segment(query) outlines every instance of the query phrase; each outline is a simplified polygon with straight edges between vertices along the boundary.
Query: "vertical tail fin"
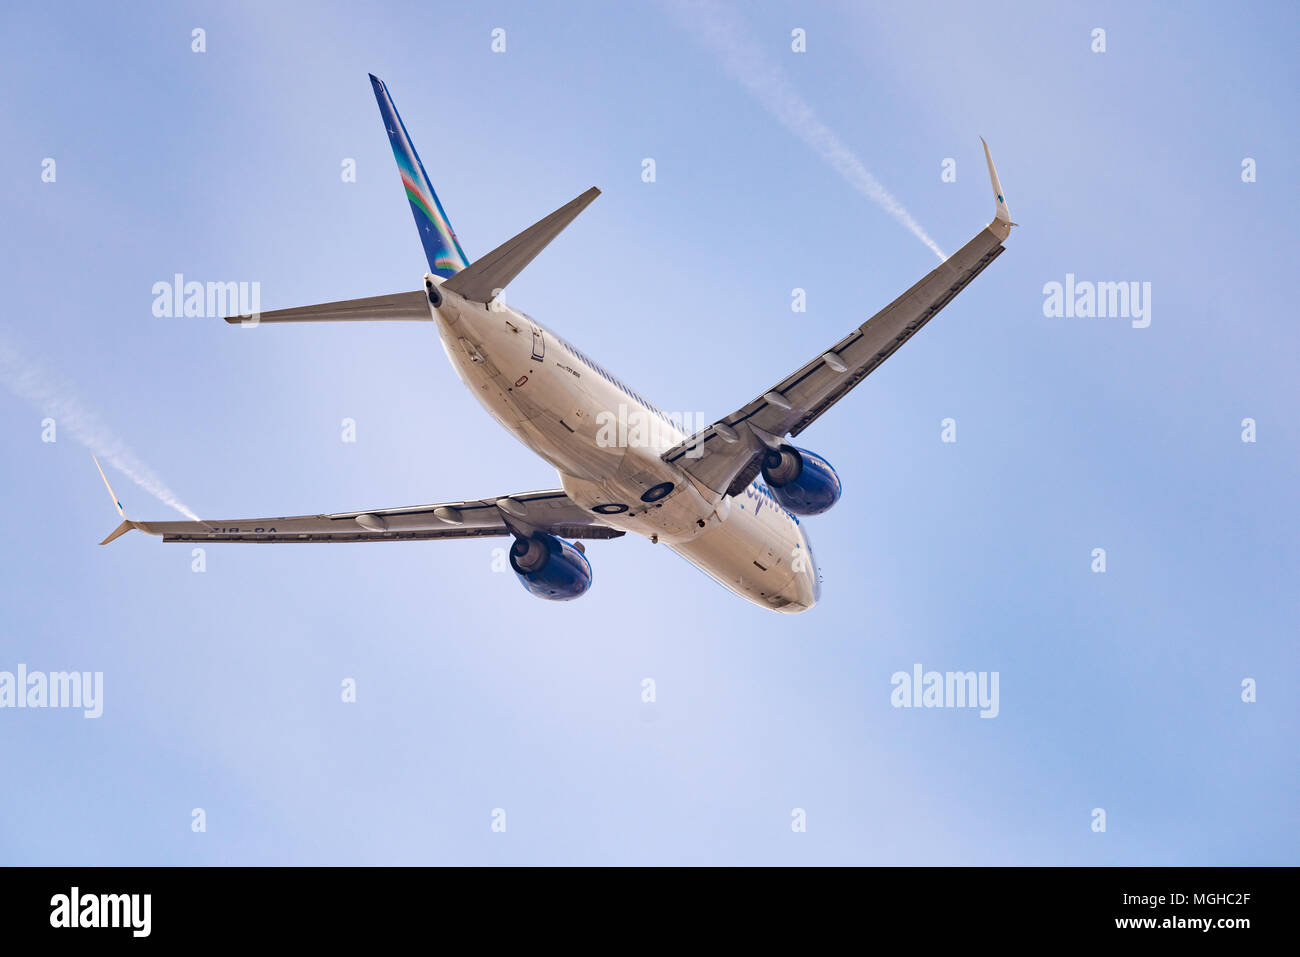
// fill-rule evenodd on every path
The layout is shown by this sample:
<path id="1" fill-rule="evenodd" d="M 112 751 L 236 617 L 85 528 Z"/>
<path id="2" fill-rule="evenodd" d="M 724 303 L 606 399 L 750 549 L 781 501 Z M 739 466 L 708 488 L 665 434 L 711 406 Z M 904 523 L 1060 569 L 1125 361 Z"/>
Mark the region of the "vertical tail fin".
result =
<path id="1" fill-rule="evenodd" d="M 467 266 L 468 261 L 455 235 L 384 83 L 371 73 L 370 79 L 421 239 L 431 273 L 448 279 Z"/>

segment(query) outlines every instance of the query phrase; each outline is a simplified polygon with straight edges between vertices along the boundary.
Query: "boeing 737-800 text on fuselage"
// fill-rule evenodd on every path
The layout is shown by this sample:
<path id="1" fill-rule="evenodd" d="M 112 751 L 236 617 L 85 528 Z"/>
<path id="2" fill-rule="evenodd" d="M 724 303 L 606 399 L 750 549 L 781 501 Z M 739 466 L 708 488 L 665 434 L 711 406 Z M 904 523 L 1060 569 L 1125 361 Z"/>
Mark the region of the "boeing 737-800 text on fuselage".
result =
<path id="1" fill-rule="evenodd" d="M 791 613 L 810 609 L 820 597 L 819 571 L 801 518 L 822 513 L 840 499 L 840 479 L 824 458 L 789 442 L 883 362 L 1003 252 L 1012 224 L 987 146 L 984 151 L 996 199 L 996 218 L 964 246 L 882 311 L 751 402 L 694 434 L 572 345 L 527 315 L 501 303 L 500 292 L 600 192 L 593 188 L 473 263 L 468 262 L 384 84 L 370 77 L 430 267 L 420 290 L 231 318 L 229 322 L 255 324 L 324 321 L 433 321 L 449 360 L 464 383 L 499 423 L 558 470 L 561 488 L 465 501 L 334 514 L 221 521 L 140 522 L 127 519 L 113 494 L 122 522 L 103 545 L 134 528 L 177 542 L 370 542 L 498 536 L 514 538 L 509 560 L 520 582 L 534 595 L 551 600 L 575 599 L 589 589 L 593 573 L 580 540 L 616 538 L 631 532 L 666 545 L 736 594 L 766 608 Z"/>

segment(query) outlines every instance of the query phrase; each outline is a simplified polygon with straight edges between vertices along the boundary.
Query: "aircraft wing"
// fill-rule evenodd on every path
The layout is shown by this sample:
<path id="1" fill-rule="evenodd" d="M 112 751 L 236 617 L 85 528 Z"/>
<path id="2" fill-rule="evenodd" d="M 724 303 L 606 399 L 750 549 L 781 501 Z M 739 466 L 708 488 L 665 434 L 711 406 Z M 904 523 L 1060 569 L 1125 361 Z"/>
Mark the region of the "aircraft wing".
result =
<path id="1" fill-rule="evenodd" d="M 1002 253 L 1012 225 L 987 145 L 985 151 L 996 200 L 996 218 L 964 246 L 872 318 L 754 400 L 664 453 L 663 459 L 680 467 L 713 492 L 735 495 L 744 490 L 761 470 L 762 452 L 778 444 L 784 436 L 796 436 L 841 399 L 904 344 Z"/>
<path id="2" fill-rule="evenodd" d="M 100 544 L 106 544 L 133 528 L 161 537 L 166 542 L 248 542 L 257 543 L 368 542 L 455 539 L 547 533 L 570 539 L 605 539 L 623 536 L 623 532 L 602 524 L 572 502 L 561 488 L 479 500 L 328 514 L 226 520 L 141 522 L 127 519 Z"/>

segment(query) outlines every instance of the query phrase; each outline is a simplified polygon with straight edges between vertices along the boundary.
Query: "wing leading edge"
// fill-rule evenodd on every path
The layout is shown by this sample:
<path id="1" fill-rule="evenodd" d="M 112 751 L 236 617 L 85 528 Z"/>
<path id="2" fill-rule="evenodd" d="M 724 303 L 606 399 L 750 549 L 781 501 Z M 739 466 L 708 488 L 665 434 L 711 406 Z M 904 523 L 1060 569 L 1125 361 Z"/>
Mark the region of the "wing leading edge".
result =
<path id="1" fill-rule="evenodd" d="M 1002 243 L 1009 235 L 1012 224 L 987 144 L 985 152 L 996 201 L 994 220 L 944 262 L 857 329 L 748 404 L 692 436 L 664 454 L 663 458 L 687 471 L 693 478 L 718 494 L 737 494 L 751 483 L 761 469 L 761 452 L 778 444 L 783 436 L 797 436 L 884 362 L 1006 250 Z"/>

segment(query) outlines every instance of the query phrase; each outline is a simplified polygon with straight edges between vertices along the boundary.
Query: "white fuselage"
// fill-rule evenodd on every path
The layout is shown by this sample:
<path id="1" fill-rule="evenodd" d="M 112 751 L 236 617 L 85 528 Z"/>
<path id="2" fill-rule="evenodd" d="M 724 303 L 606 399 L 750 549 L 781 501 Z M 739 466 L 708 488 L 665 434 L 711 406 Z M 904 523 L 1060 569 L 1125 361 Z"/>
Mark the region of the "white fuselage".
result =
<path id="1" fill-rule="evenodd" d="M 431 310 L 448 357 L 463 382 L 501 425 L 558 470 L 563 488 L 575 504 L 597 515 L 603 524 L 665 544 L 733 592 L 765 608 L 793 614 L 812 608 L 820 594 L 818 571 L 809 541 L 796 517 L 780 506 L 767 488 L 758 480 L 736 496 L 718 495 L 660 456 L 687 437 L 680 428 L 681 420 L 666 415 L 589 358 L 525 314 L 497 303 L 487 307 L 444 291 L 442 305 Z M 647 503 L 642 495 L 654 496 L 671 482 L 669 494 Z"/>

